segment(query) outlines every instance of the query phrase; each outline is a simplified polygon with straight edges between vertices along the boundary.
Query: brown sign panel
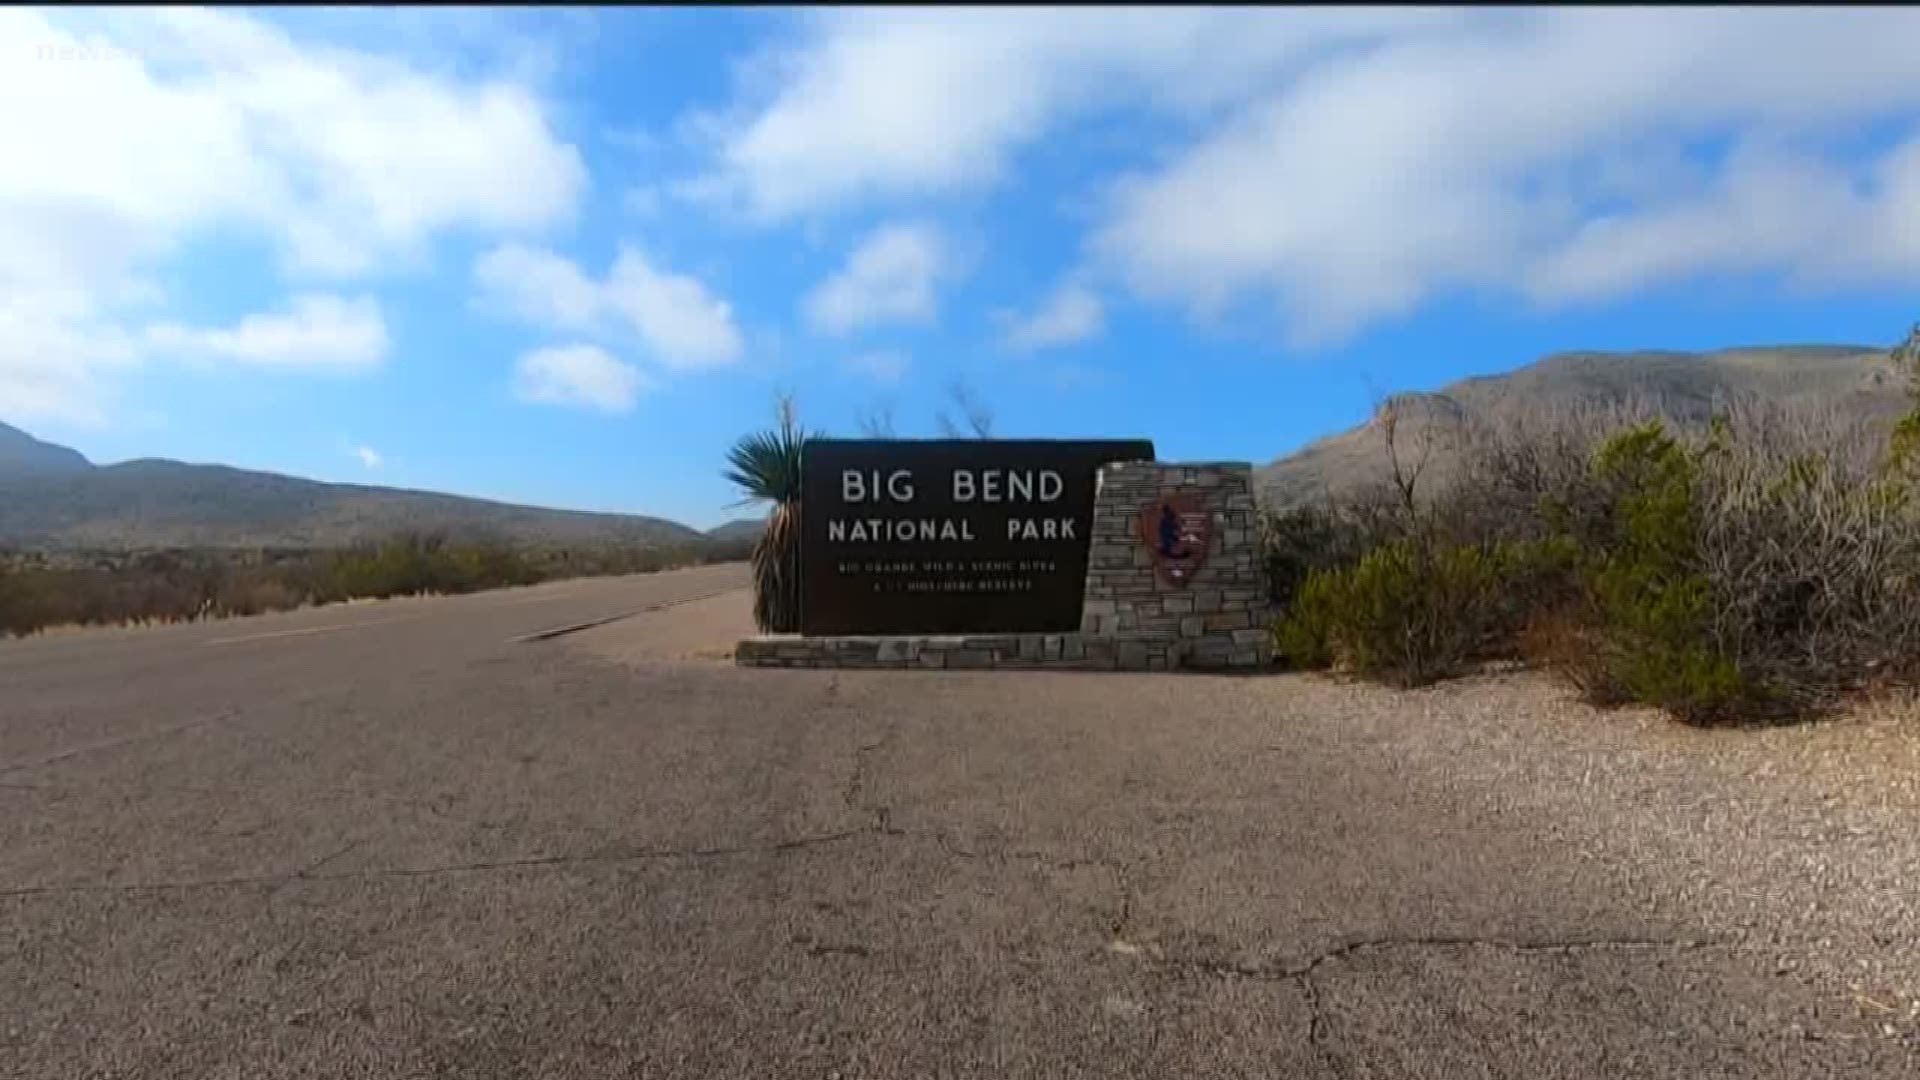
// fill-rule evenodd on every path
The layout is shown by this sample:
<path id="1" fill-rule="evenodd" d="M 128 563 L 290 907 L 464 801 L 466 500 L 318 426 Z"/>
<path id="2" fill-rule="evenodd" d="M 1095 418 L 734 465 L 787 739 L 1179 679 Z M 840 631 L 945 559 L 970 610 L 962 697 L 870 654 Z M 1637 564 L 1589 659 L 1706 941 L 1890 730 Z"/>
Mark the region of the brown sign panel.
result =
<path id="1" fill-rule="evenodd" d="M 1158 499 L 1144 509 L 1139 520 L 1140 539 L 1149 548 L 1160 581 L 1176 587 L 1185 587 L 1205 562 L 1212 540 L 1212 516 L 1198 502 L 1187 496 L 1174 495 Z"/>
<path id="2" fill-rule="evenodd" d="M 803 447 L 801 505 L 801 632 L 808 635 L 1063 632 L 1079 629 L 1098 468 L 1113 461 L 1154 460 L 1151 441 L 955 440 L 815 440 Z"/>

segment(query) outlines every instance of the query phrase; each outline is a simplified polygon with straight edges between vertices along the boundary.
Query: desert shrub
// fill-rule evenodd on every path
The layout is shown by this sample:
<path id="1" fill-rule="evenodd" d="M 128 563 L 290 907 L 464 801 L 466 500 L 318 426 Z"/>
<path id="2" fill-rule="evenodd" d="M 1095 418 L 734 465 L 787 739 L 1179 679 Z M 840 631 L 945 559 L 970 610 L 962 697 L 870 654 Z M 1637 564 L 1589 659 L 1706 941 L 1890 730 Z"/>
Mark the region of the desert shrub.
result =
<path id="1" fill-rule="evenodd" d="M 1297 667 L 1341 664 L 1362 675 L 1407 686 L 1445 676 L 1475 659 L 1514 654 L 1561 672 L 1593 701 L 1651 703 L 1692 722 L 1778 718 L 1817 712 L 1863 686 L 1920 679 L 1920 399 L 1897 426 L 1871 423 L 1843 407 L 1734 397 L 1707 413 L 1699 400 L 1671 402 L 1649 397 L 1550 409 L 1501 406 L 1461 416 L 1450 440 L 1456 458 L 1419 494 L 1401 482 L 1319 509 L 1268 515 L 1267 564 L 1283 614 L 1273 629 L 1277 650 Z M 1920 332 L 1908 357 L 1920 364 Z"/>
<path id="2" fill-rule="evenodd" d="M 1566 535 L 1552 535 L 1535 538 L 1501 540 L 1493 544 L 1489 553 L 1493 577 L 1491 605 L 1482 653 L 1489 657 L 1512 658 L 1522 656 L 1521 641 L 1523 633 L 1546 613 L 1566 610 L 1580 598 L 1585 554 L 1576 541 Z"/>
<path id="3" fill-rule="evenodd" d="M 1908 496 L 1912 486 L 1887 473 L 1893 461 L 1886 435 L 1832 409 L 1789 409 L 1751 401 L 1733 409 L 1700 449 L 1696 487 L 1700 573 L 1709 582 L 1711 635 L 1749 678 L 1769 687 L 1782 709 L 1818 712 L 1877 674 L 1911 678 L 1920 643 L 1920 535 Z"/>
<path id="4" fill-rule="evenodd" d="M 1336 569 L 1310 570 L 1291 596 L 1287 606 L 1273 628 L 1274 649 L 1283 663 L 1300 670 L 1322 669 L 1331 665 L 1334 660 L 1332 638 L 1335 616 L 1342 602 L 1345 585 L 1345 571 Z"/>
<path id="5" fill-rule="evenodd" d="M 1592 546 L 1606 529 L 1612 513 L 1612 496 L 1597 482 L 1591 465 L 1596 452 L 1613 434 L 1662 416 L 1666 403 L 1652 395 L 1633 395 L 1620 400 L 1579 402 L 1556 406 L 1499 405 L 1463 418 L 1459 435 L 1460 461 L 1446 490 L 1435 500 L 1444 531 L 1458 542 L 1490 542 L 1564 537 L 1581 546 Z"/>
<path id="6" fill-rule="evenodd" d="M 1273 599 L 1282 611 L 1272 630 L 1276 650 L 1292 667 L 1313 668 L 1339 664 L 1358 675 L 1400 685 L 1419 685 L 1456 673 L 1472 660 L 1519 655 L 1519 635 L 1537 610 L 1564 605 L 1578 590 L 1580 560 L 1577 544 L 1545 523 L 1544 496 L 1567 487 L 1561 477 L 1585 474 L 1587 448 L 1598 425 L 1583 413 L 1574 415 L 1586 425 L 1577 429 L 1553 415 L 1543 426 L 1516 414 L 1495 425 L 1459 418 L 1443 437 L 1471 466 L 1452 468 L 1442 482 L 1425 472 L 1424 446 L 1394 449 L 1395 425 L 1380 425 L 1392 475 L 1388 480 L 1352 491 L 1340 502 L 1267 514 L 1263 520 L 1264 557 Z"/>
<path id="7" fill-rule="evenodd" d="M 1715 590 L 1703 568 L 1697 495 L 1699 462 L 1693 452 L 1656 420 L 1627 427 L 1604 442 L 1593 457 L 1592 477 L 1609 496 L 1609 512 L 1598 522 L 1583 572 L 1584 602 L 1573 609 L 1587 630 L 1565 640 L 1585 647 L 1587 655 L 1567 655 L 1582 672 L 1576 680 L 1599 702 L 1630 701 L 1657 705 L 1689 720 L 1715 719 L 1751 706 L 1766 696 L 1759 685 L 1745 677 L 1714 632 Z"/>
<path id="8" fill-rule="evenodd" d="M 379 545 L 367 545 L 333 555 L 319 590 L 322 599 L 337 600 L 359 597 L 376 598 L 420 594 L 456 594 L 488 588 L 530 584 L 546 577 L 526 556 L 507 547 L 489 544 L 453 545 L 440 535 L 404 535 Z"/>
<path id="9" fill-rule="evenodd" d="M 506 546 L 487 544 L 464 549 L 456 557 L 450 585 L 456 591 L 472 591 L 476 589 L 521 586 L 537 583 L 543 576 L 526 557 Z"/>
<path id="10" fill-rule="evenodd" d="M 1275 644 L 1281 655 L 1296 666 L 1311 667 L 1337 663 L 1356 674 L 1401 686 L 1420 686 L 1457 672 L 1466 662 L 1483 651 L 1489 632 L 1498 625 L 1501 604 L 1495 559 L 1476 547 L 1454 546 L 1433 550 L 1416 539 L 1402 539 L 1373 548 L 1348 568 L 1309 573 L 1289 611 L 1276 627 Z"/>
<path id="11" fill-rule="evenodd" d="M 1895 483 L 1894 488 L 1909 488 L 1920 473 L 1920 323 L 1911 328 L 1904 340 L 1890 351 L 1890 360 L 1898 372 L 1906 378 L 1910 408 L 1896 423 L 1891 433 L 1884 459 L 1884 471 Z"/>
<path id="12" fill-rule="evenodd" d="M 765 633 L 790 633 L 799 631 L 800 567 L 800 494 L 802 449 L 810 434 L 799 424 L 792 398 L 783 396 L 777 404 L 775 428 L 742 436 L 729 451 L 725 478 L 740 489 L 746 501 L 770 504 L 771 510 L 751 552 L 754 593 L 753 615 L 757 626 Z M 983 418 L 975 430 L 984 436 L 987 423 Z"/>
<path id="13" fill-rule="evenodd" d="M 1569 684 L 1584 701 L 1603 708 L 1624 704 L 1626 699 L 1603 660 L 1604 648 L 1594 621 L 1578 604 L 1570 603 L 1562 607 L 1532 613 L 1517 635 L 1517 651 L 1521 659 L 1540 670 L 1551 672 Z"/>
<path id="14" fill-rule="evenodd" d="M 1576 589 L 1578 562 L 1572 543 L 1540 526 L 1537 502 L 1520 484 L 1508 491 L 1485 481 L 1493 472 L 1484 468 L 1479 479 L 1455 473 L 1435 497 L 1423 496 L 1424 465 L 1409 468 L 1405 447 L 1395 452 L 1391 479 L 1349 492 L 1343 501 L 1270 513 L 1263 518 L 1263 551 L 1272 599 L 1282 612 L 1272 628 L 1275 649 L 1292 667 L 1319 668 L 1338 663 L 1358 675 L 1400 685 L 1421 685 L 1457 672 L 1472 659 L 1517 655 L 1519 632 L 1535 609 L 1560 603 Z M 1525 449 L 1509 428 L 1498 429 L 1509 448 Z M 1525 507 L 1517 512 L 1486 497 L 1496 495 Z M 1391 448 L 1394 425 L 1380 428 Z"/>
<path id="15" fill-rule="evenodd" d="M 273 576 L 269 573 L 256 571 L 235 575 L 222 583 L 215 599 L 212 613 L 221 616 L 247 616 L 296 608 L 308 601 L 308 595 L 296 583 Z"/>
<path id="16" fill-rule="evenodd" d="M 1498 588 L 1490 559 L 1477 547 L 1451 546 L 1433 552 L 1417 541 L 1402 541 L 1374 549 L 1348 572 L 1343 606 L 1334 621 L 1333 644 L 1342 661 L 1356 673 L 1403 686 L 1420 686 L 1455 673 L 1479 650 L 1492 623 Z"/>
<path id="17" fill-rule="evenodd" d="M 1659 703 L 1690 719 L 1764 718 L 1818 711 L 1871 679 L 1912 678 L 1920 646 L 1920 532 L 1911 493 L 1920 474 L 1901 455 L 1901 430 L 1920 428 L 1912 419 L 1890 431 L 1838 406 L 1737 397 L 1722 402 L 1709 421 L 1655 422 L 1664 414 L 1698 417 L 1699 413 L 1652 400 L 1469 417 L 1455 484 L 1436 504 L 1454 538 L 1543 538 L 1568 544 L 1581 564 L 1578 597 L 1554 588 L 1515 604 L 1528 609 L 1516 638 L 1522 654 L 1563 671 L 1592 699 Z"/>
<path id="18" fill-rule="evenodd" d="M 738 555 L 723 546 L 696 543 L 670 549 L 611 544 L 586 548 L 521 549 L 490 542 L 454 542 L 443 536 L 416 534 L 335 551 L 217 549 L 79 552 L 24 552 L 0 550 L 0 635 L 24 635 L 50 627 L 182 621 L 247 615 L 356 598 L 426 593 L 456 593 L 570 577 L 655 571 Z"/>
<path id="19" fill-rule="evenodd" d="M 1316 572 L 1335 569 L 1355 563 L 1375 542 L 1363 524 L 1335 505 L 1304 505 L 1262 515 L 1260 537 L 1271 602 L 1283 608 L 1290 605 L 1309 577 Z"/>

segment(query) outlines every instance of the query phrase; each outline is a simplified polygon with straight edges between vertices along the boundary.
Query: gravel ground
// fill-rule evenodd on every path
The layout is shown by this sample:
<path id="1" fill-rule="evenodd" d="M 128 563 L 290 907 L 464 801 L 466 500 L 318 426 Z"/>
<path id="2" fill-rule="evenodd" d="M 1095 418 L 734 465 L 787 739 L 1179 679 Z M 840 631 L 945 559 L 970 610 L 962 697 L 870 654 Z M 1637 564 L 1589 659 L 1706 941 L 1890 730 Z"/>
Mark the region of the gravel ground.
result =
<path id="1" fill-rule="evenodd" d="M 1779 967 L 1844 994 L 1888 1033 L 1911 1034 L 1920 1015 L 1920 907 L 1912 884 L 1920 879 L 1920 716 L 1911 698 L 1881 700 L 1830 722 L 1759 729 L 1697 729 L 1678 724 L 1652 710 L 1595 711 L 1544 677 L 1520 673 L 1471 679 L 1409 694 L 1313 679 L 1310 694 L 1353 724 L 1357 736 L 1389 744 L 1408 770 L 1440 778 L 1444 789 L 1484 803 L 1488 812 L 1539 823 L 1541 839 L 1561 845 L 1620 882 L 1646 911 L 1687 914 Z"/>

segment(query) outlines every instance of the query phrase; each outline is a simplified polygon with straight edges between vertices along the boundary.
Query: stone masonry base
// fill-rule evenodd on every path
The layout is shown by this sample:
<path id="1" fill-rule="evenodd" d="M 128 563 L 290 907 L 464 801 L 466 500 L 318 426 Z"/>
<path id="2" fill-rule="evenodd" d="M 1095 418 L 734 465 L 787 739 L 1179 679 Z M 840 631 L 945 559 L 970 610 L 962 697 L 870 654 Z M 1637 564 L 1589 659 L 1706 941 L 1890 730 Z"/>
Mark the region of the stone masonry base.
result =
<path id="1" fill-rule="evenodd" d="M 773 635 L 745 638 L 736 643 L 735 664 L 754 667 L 913 669 L 1019 669 L 1167 671 L 1258 668 L 1270 660 L 1266 630 L 1246 627 L 1237 634 L 1247 643 L 1228 653 L 1192 652 L 1180 657 L 1166 644 L 1095 637 L 1078 633 L 941 636 L 865 636 L 803 637 L 796 635 Z"/>

